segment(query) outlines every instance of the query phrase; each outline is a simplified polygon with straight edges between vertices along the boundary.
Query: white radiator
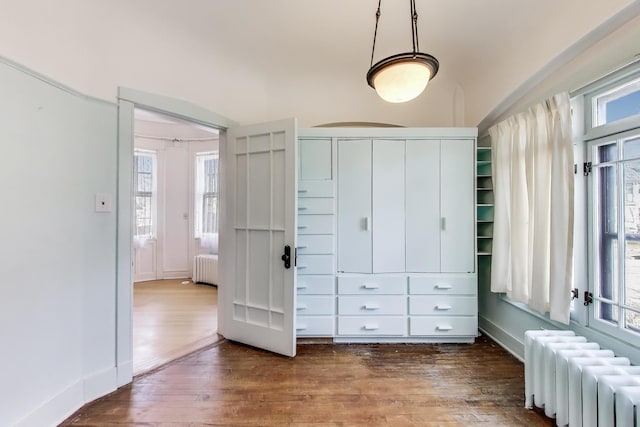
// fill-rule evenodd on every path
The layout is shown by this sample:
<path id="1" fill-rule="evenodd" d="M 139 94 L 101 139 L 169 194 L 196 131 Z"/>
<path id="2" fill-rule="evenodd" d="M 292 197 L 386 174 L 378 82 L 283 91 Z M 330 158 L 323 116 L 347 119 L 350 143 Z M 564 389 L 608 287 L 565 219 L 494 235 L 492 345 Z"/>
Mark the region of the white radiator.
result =
<path id="1" fill-rule="evenodd" d="M 630 361 L 623 357 L 616 357 L 612 351 L 600 349 L 598 343 L 588 343 L 586 338 L 577 336 L 571 331 L 536 330 L 525 332 L 525 406 L 531 409 L 534 405 L 545 410 L 546 416 L 556 419 L 557 426 L 584 427 L 640 427 L 640 366 L 630 366 Z"/>
<path id="2" fill-rule="evenodd" d="M 201 254 L 203 255 L 198 255 L 194 258 L 193 275 L 192 279 L 194 283 L 199 283 L 218 284 L 218 255 Z"/>

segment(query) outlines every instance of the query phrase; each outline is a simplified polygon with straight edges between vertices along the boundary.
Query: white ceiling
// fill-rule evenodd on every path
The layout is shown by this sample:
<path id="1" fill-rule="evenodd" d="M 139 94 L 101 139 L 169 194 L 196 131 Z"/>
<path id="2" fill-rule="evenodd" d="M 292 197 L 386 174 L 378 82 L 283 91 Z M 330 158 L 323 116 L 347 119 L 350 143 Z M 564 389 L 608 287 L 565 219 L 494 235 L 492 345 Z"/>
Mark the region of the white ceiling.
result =
<path id="1" fill-rule="evenodd" d="M 640 11 L 639 0 L 417 0 L 420 49 L 439 58 L 440 71 L 422 96 L 406 104 L 388 104 L 378 98 L 364 79 L 369 66 L 377 0 L 59 0 L 53 3 L 42 0 L 1 1 L 3 12 L 0 16 L 0 54 L 83 92 L 113 101 L 120 86 L 187 100 L 242 124 L 297 116 L 302 127 L 337 122 L 374 122 L 413 126 L 476 126 L 541 70 L 583 41 L 606 35 L 602 30 L 613 17 Z M 383 0 L 375 59 L 411 49 L 409 0 Z"/>
<path id="2" fill-rule="evenodd" d="M 439 73 L 420 99 L 406 105 L 392 107 L 401 114 L 389 114 L 390 108 L 376 98 L 366 84 L 365 75 L 369 68 L 377 0 L 237 0 L 227 1 L 197 2 L 198 8 L 184 9 L 176 8 L 176 2 L 162 1 L 162 6 L 150 11 L 171 25 L 181 27 L 199 41 L 209 54 L 232 59 L 236 66 L 260 76 L 269 97 L 269 107 L 286 113 L 294 113 L 278 103 L 298 104 L 300 112 L 310 111 L 304 100 L 294 94 L 302 92 L 310 103 L 327 103 L 326 97 L 332 97 L 338 111 L 346 102 L 352 115 L 335 118 L 327 114 L 327 121 L 353 120 L 387 122 L 397 120 L 402 124 L 451 125 L 454 119 L 467 125 L 476 125 L 502 101 L 534 74 L 608 19 L 633 2 L 624 0 L 417 0 L 420 48 L 438 58 L 441 65 Z M 394 53 L 411 50 L 409 0 L 383 0 L 374 62 Z M 456 93 L 464 100 L 463 117 L 451 117 Z M 357 113 L 359 108 L 370 111 L 366 117 Z M 439 106 L 445 106 L 446 112 L 440 111 Z"/>

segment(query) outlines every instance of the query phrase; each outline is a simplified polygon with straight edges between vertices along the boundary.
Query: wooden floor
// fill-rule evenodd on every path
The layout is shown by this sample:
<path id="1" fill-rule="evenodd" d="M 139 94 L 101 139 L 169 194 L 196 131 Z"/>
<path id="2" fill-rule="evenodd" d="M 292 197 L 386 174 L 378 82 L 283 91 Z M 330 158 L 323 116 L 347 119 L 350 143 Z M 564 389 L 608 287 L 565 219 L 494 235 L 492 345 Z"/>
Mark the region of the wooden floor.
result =
<path id="1" fill-rule="evenodd" d="M 218 341 L 220 338 L 217 334 L 217 287 L 203 284 L 185 283 L 186 279 L 139 282 L 134 284 L 133 325 L 133 371 L 135 375 L 145 372 Z"/>
<path id="2" fill-rule="evenodd" d="M 287 358 L 227 341 L 223 341 L 134 380 L 132 384 L 83 408 L 62 425 L 69 426 L 366 426 L 554 426 L 553 422 L 536 412 L 524 409 L 523 364 L 486 337 L 479 337 L 476 344 L 394 344 L 376 345 L 354 344 L 299 344 L 297 358 Z"/>

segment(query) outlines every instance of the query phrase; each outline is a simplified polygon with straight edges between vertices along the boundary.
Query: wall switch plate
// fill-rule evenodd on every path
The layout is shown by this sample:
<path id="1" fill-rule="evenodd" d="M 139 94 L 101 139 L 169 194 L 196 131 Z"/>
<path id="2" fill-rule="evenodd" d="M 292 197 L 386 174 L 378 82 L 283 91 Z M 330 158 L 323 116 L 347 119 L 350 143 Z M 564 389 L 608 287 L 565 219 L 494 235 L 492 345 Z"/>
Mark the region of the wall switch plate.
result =
<path id="1" fill-rule="evenodd" d="M 112 195 L 109 193 L 96 193 L 95 200 L 95 212 L 112 212 Z"/>

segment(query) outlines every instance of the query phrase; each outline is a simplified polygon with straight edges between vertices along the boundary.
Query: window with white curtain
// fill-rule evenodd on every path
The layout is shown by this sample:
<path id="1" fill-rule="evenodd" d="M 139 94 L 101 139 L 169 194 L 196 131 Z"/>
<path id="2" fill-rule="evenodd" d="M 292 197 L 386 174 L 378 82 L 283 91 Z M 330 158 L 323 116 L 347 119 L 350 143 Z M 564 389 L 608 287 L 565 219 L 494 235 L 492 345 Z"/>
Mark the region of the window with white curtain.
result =
<path id="1" fill-rule="evenodd" d="M 597 82 L 583 96 L 585 123 L 586 168 L 588 195 L 589 274 L 589 288 L 593 301 L 589 308 L 589 327 L 596 329 L 624 340 L 637 339 L 640 332 L 640 66 L 636 65 L 614 74 Z"/>
<path id="2" fill-rule="evenodd" d="M 204 152 L 196 154 L 196 162 L 195 221 L 195 236 L 200 239 L 201 246 L 206 248 L 217 249 L 218 224 L 219 200 L 219 158 L 217 152 Z"/>
<path id="3" fill-rule="evenodd" d="M 156 155 L 155 151 L 148 150 L 136 149 L 134 152 L 134 199 L 135 225 L 133 233 L 138 245 L 144 245 L 144 241 L 154 236 L 156 227 L 156 214 L 157 172 Z"/>
<path id="4" fill-rule="evenodd" d="M 530 108 L 526 111 L 501 122 L 489 129 L 492 148 L 492 171 L 495 194 L 493 248 L 491 275 L 491 291 L 505 294 L 512 301 L 524 304 L 542 314 L 548 313 L 551 319 L 565 324 L 569 322 L 571 302 L 571 288 L 573 277 L 574 162 L 569 98 L 567 93 L 562 93 Z"/>

